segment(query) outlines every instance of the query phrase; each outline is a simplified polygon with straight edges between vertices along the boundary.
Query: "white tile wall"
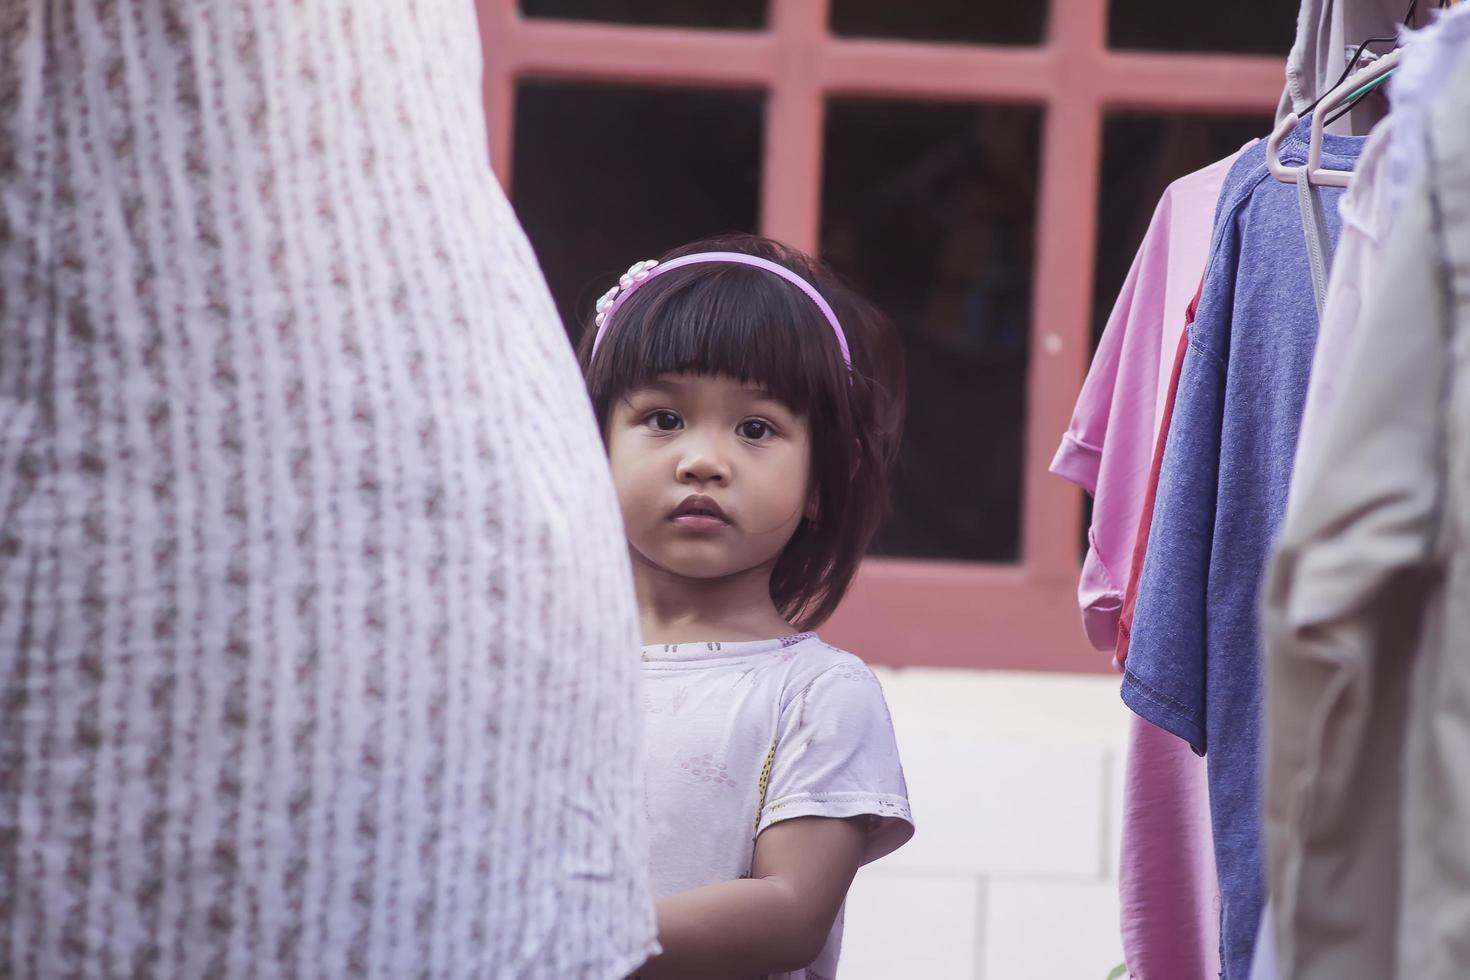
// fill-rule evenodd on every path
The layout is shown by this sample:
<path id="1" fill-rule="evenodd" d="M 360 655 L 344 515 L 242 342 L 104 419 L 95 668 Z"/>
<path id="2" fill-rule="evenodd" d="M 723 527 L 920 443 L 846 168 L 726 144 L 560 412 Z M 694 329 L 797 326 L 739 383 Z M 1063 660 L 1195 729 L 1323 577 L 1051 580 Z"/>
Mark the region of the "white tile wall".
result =
<path id="1" fill-rule="evenodd" d="M 1115 881 L 1082 883 L 1019 879 L 990 881 L 984 929 L 985 939 L 982 977 L 1014 980 L 1103 980 L 1122 959 L 1117 916 L 1117 894 Z"/>
<path id="2" fill-rule="evenodd" d="M 849 898 L 841 975 L 847 980 L 1102 980 L 1122 959 L 1118 937 L 1116 872 L 1123 756 L 1128 720 L 1113 678 L 1102 676 L 1027 674 L 948 670 L 880 670 L 905 765 L 918 830 L 913 842 L 860 873 Z"/>
<path id="3" fill-rule="evenodd" d="M 981 874 L 1041 874 L 1094 880 L 1105 871 L 1105 809 L 1096 804 L 1106 796 L 1106 750 L 1096 746 L 1051 746 L 999 740 L 970 745 L 960 738 L 915 734 L 901 737 L 900 746 L 919 832 L 912 841 L 888 860 L 890 867 L 932 871 L 968 871 Z"/>
<path id="4" fill-rule="evenodd" d="M 973 980 L 980 964 L 982 930 L 984 926 L 983 881 L 974 875 L 935 875 L 887 871 L 879 865 L 860 877 L 849 893 L 843 941 L 842 980 L 894 980 L 898 978 L 922 978 L 926 980 Z"/>

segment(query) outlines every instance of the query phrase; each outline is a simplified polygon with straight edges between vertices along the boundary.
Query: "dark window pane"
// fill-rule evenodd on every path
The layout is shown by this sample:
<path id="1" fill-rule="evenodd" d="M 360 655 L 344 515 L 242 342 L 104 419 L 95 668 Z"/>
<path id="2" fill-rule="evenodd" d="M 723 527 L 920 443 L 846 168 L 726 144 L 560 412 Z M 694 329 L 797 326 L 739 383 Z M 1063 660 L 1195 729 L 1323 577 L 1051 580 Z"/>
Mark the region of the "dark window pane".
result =
<path id="1" fill-rule="evenodd" d="M 838 35 L 1014 45 L 1038 45 L 1043 37 L 1047 13 L 1046 0 L 1021 3 L 996 4 L 965 0 L 925 0 L 921 2 L 895 2 L 891 0 L 831 0 L 831 30 Z"/>
<path id="2" fill-rule="evenodd" d="M 1235 53 L 1286 56 L 1294 38 L 1298 4 L 1277 0 L 1234 0 L 1230 2 L 1181 3 L 1176 0 L 1113 0 L 1109 5 L 1109 45 L 1114 48 L 1146 50 Z"/>
<path id="3" fill-rule="evenodd" d="M 1092 343 L 1094 351 L 1157 206 L 1168 185 L 1180 177 L 1229 156 L 1253 138 L 1266 136 L 1274 122 L 1270 116 L 1210 116 L 1188 113 L 1164 114 L 1119 113 L 1109 115 L 1104 121 L 1102 165 L 1099 186 Z M 1087 548 L 1085 529 L 1090 524 L 1091 500 L 1085 497 L 1082 554 Z"/>
<path id="4" fill-rule="evenodd" d="M 754 30 L 766 27 L 768 0 L 521 0 L 520 7 L 523 15 L 529 18 L 553 18 L 598 21 L 611 23 Z"/>
<path id="5" fill-rule="evenodd" d="M 894 319 L 904 337 L 909 362 L 909 415 L 897 484 L 895 516 L 881 536 L 875 551 L 890 555 L 984 561 L 1014 561 L 1018 555 L 1040 121 L 1040 109 L 839 99 L 827 111 L 822 236 L 823 256 Z"/>
<path id="6" fill-rule="evenodd" d="M 520 84 L 517 94 L 511 198 L 537 252 L 557 305 L 575 341 L 596 300 L 630 264 L 696 239 L 721 232 L 756 231 L 764 96 L 757 92 L 705 91 L 539 82 Z"/>

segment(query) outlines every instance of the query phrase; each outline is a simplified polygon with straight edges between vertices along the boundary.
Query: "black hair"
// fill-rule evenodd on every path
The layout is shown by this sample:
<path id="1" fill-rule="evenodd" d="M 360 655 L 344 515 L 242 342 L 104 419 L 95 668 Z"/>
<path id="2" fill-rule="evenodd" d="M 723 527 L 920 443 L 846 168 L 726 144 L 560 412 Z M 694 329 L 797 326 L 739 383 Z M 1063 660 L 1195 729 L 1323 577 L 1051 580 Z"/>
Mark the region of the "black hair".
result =
<path id="1" fill-rule="evenodd" d="M 771 272 L 739 264 L 701 263 L 662 274 L 641 285 L 622 305 L 593 357 L 594 323 L 588 322 L 578 352 L 597 419 L 604 436 L 612 406 L 619 398 L 670 373 L 721 375 L 758 385 L 808 419 L 811 435 L 811 469 L 817 502 L 815 521 L 803 520 L 778 559 L 771 580 L 771 596 L 783 616 L 803 630 L 824 623 L 841 601 L 872 539 L 889 510 L 890 479 L 901 436 L 905 395 L 903 351 L 889 321 L 820 263 L 797 250 L 760 236 L 740 235 L 703 240 L 669 251 L 660 261 L 698 252 L 731 251 L 755 255 L 786 267 L 811 283 L 831 305 L 846 334 L 853 363 L 850 376 L 829 321 L 807 295 Z"/>

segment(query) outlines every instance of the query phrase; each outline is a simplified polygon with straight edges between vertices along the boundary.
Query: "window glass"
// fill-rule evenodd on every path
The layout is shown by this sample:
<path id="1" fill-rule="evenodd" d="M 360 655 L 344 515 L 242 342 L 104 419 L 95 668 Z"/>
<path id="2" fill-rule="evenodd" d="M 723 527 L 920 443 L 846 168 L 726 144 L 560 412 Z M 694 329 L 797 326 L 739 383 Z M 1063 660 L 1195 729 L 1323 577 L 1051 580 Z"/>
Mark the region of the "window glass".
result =
<path id="1" fill-rule="evenodd" d="M 876 545 L 879 554 L 1007 563 L 1018 558 L 1041 110 L 1023 107 L 837 99 L 828 104 L 822 196 L 822 249 L 824 258 L 891 316 L 904 337 L 909 367 L 908 423 L 896 489 L 895 515 Z"/>
<path id="2" fill-rule="evenodd" d="M 511 199 L 536 251 L 557 305 L 575 341 L 597 298 L 635 261 L 652 257 L 678 245 L 715 233 L 756 230 L 761 166 L 764 96 L 757 92 L 672 89 L 541 81 L 521 83 L 517 91 Z"/>
<path id="3" fill-rule="evenodd" d="M 704 28 L 758 30 L 767 25 L 768 0 L 521 0 L 520 9 L 524 17 L 598 21 L 609 23 Z"/>
<path id="4" fill-rule="evenodd" d="M 1047 4 L 1043 2 L 1003 4 L 983 3 L 972 0 L 924 0 L 920 2 L 896 3 L 891 0 L 831 0 L 830 22 L 832 33 L 849 36 L 1012 45 L 1037 45 L 1043 40 L 1047 15 Z"/>
<path id="5" fill-rule="evenodd" d="M 1109 45 L 1114 48 L 1179 52 L 1211 52 L 1286 56 L 1294 39 L 1298 4 L 1276 0 L 1234 0 L 1230 2 L 1180 3 L 1175 0 L 1112 0 L 1109 4 Z"/>

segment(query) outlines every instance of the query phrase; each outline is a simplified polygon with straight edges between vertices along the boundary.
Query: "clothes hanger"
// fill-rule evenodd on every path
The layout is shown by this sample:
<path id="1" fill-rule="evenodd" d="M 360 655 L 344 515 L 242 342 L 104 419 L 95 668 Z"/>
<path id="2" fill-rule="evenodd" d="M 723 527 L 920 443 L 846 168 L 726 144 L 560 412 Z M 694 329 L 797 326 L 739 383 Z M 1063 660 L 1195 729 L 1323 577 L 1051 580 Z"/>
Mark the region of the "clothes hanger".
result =
<path id="1" fill-rule="evenodd" d="M 1325 126 L 1329 126 L 1348 114 L 1369 94 L 1379 88 L 1392 76 L 1393 72 L 1388 72 L 1367 83 L 1349 96 L 1345 104 L 1326 119 Z"/>
<path id="2" fill-rule="evenodd" d="M 1376 86 L 1397 68 L 1401 55 L 1401 50 L 1395 50 L 1378 59 L 1336 87 L 1320 100 L 1312 119 L 1307 165 L 1307 178 L 1313 185 L 1345 187 L 1351 183 L 1352 171 L 1323 170 L 1321 163 L 1323 138 L 1327 118 L 1355 97 Z M 1284 165 L 1280 160 L 1280 146 L 1300 121 L 1297 113 L 1290 113 L 1268 138 L 1266 153 L 1267 165 L 1271 174 L 1280 182 L 1298 183 L 1298 170 Z"/>
<path id="3" fill-rule="evenodd" d="M 1334 84 L 1327 91 L 1329 92 L 1341 85 L 1357 70 L 1370 45 L 1377 44 L 1390 44 L 1397 45 L 1397 37 L 1375 37 L 1364 40 L 1358 47 L 1342 73 Z M 1326 97 L 1325 91 L 1319 98 L 1298 113 L 1299 118 L 1314 112 Z M 1412 18 L 1417 0 L 1411 4 L 1408 17 Z"/>
<path id="4" fill-rule="evenodd" d="M 1387 79 L 1388 75 L 1384 75 L 1366 85 L 1351 96 L 1346 104 L 1326 120 L 1326 125 L 1330 126 L 1353 110 L 1366 95 L 1380 87 Z M 1404 21 L 1405 28 L 1412 28 L 1414 16 L 1419 0 L 1412 0 Z M 1461 0 L 1439 0 L 1438 10 L 1446 10 Z M 1371 39 L 1359 48 L 1353 59 L 1354 63 L 1360 58 L 1367 44 L 1381 39 Z M 1350 71 L 1339 79 L 1339 84 L 1345 80 Z"/>
<path id="5" fill-rule="evenodd" d="M 1345 82 L 1356 70 L 1371 45 L 1378 44 L 1398 45 L 1398 38 L 1394 36 L 1387 37 L 1372 37 L 1365 40 L 1358 46 L 1337 80 L 1327 91 L 1334 89 Z M 1417 11 L 1419 0 L 1411 0 L 1403 21 L 1404 27 L 1408 28 L 1413 26 L 1414 17 Z M 1299 117 L 1312 113 L 1325 98 L 1325 92 L 1313 102 L 1298 113 Z M 1440 0 L 1440 10 L 1458 0 Z"/>
<path id="6" fill-rule="evenodd" d="M 1278 180 L 1285 183 L 1298 183 L 1297 169 L 1287 167 L 1280 162 L 1279 151 L 1281 145 L 1307 112 L 1313 116 L 1308 154 L 1308 181 L 1317 185 L 1346 187 L 1351 181 L 1351 172 L 1322 170 L 1321 165 L 1323 135 L 1326 126 L 1351 111 L 1363 97 L 1383 84 L 1397 67 L 1401 52 L 1397 48 L 1382 56 L 1360 71 L 1355 71 L 1370 45 L 1377 43 L 1397 43 L 1397 38 L 1368 38 L 1358 46 L 1336 85 L 1300 113 L 1292 112 L 1285 117 L 1268 138 L 1266 151 L 1268 171 Z M 1405 27 L 1412 26 L 1420 0 L 1411 0 L 1404 19 Z M 1440 0 L 1438 6 L 1443 9 L 1457 0 Z"/>
<path id="7" fill-rule="evenodd" d="M 1353 94 L 1345 105 L 1326 120 L 1326 125 L 1330 126 L 1353 110 L 1364 97 L 1381 86 L 1389 76 L 1384 75 L 1366 85 Z M 1417 8 L 1418 0 L 1412 0 L 1404 21 L 1405 28 L 1412 28 L 1414 15 Z M 1438 9 L 1442 11 L 1453 6 L 1461 0 L 1439 0 Z M 1353 59 L 1353 64 L 1360 58 L 1367 44 L 1376 41 L 1380 41 L 1384 39 L 1369 39 L 1358 50 Z M 1339 84 L 1346 79 L 1350 70 L 1339 79 Z"/>

